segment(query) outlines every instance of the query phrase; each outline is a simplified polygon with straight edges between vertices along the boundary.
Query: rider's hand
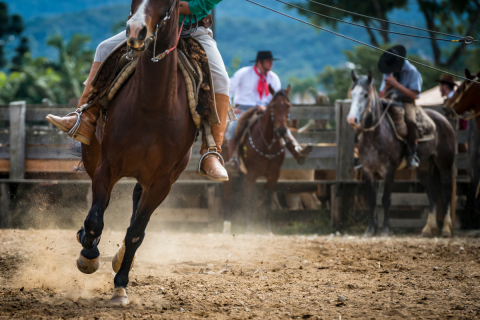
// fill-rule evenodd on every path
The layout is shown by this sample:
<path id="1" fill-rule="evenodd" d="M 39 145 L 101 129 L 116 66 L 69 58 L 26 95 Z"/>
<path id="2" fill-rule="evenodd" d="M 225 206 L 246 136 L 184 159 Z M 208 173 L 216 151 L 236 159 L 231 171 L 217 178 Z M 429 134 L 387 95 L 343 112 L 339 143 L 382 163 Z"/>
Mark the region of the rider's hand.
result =
<path id="1" fill-rule="evenodd" d="M 385 77 L 385 82 L 386 86 L 397 87 L 398 87 L 399 83 L 395 77 L 391 75 L 389 75 Z"/>
<path id="2" fill-rule="evenodd" d="M 262 112 L 265 112 L 266 110 L 266 106 L 258 106 L 258 110 Z"/>
<path id="3" fill-rule="evenodd" d="M 180 9 L 179 14 L 182 15 L 190 15 L 191 13 L 189 6 L 189 3 L 185 1 L 180 1 Z"/>

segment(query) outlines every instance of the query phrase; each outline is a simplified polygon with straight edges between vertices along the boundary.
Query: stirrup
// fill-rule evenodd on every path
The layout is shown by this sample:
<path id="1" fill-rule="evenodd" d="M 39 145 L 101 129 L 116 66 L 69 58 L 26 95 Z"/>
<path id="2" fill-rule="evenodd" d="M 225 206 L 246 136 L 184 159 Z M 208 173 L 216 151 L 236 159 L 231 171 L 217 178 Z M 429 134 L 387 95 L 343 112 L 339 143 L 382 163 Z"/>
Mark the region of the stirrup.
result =
<path id="1" fill-rule="evenodd" d="M 70 131 L 66 134 L 70 137 L 74 139 L 77 135 L 77 132 L 81 124 L 81 115 L 83 114 L 84 110 L 84 109 L 87 105 L 88 104 L 84 104 L 84 105 L 78 108 L 73 112 L 69 113 L 64 117 L 67 117 L 71 115 L 77 115 L 77 121 Z"/>
<path id="2" fill-rule="evenodd" d="M 225 163 L 223 158 L 220 153 L 219 154 L 216 147 L 212 147 L 207 150 L 207 151 L 200 159 L 198 165 L 197 173 L 200 174 L 204 174 L 203 170 L 201 168 L 203 161 L 207 156 L 213 155 L 217 156 L 221 163 L 223 167 L 225 167 Z"/>

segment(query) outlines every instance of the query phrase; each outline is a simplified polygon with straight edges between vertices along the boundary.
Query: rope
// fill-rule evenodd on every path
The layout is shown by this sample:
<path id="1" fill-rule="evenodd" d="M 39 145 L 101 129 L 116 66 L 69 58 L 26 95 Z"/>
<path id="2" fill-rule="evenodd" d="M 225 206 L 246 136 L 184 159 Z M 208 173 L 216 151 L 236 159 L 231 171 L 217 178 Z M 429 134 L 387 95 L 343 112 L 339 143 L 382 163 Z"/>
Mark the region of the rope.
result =
<path id="1" fill-rule="evenodd" d="M 276 10 L 263 5 L 258 3 L 251 0 L 246 0 L 246 1 L 271 11 L 308 25 L 346 39 L 360 44 L 374 49 L 397 57 L 427 68 L 443 73 L 451 75 L 459 79 L 462 79 L 474 83 L 480 83 L 479 81 L 472 80 L 465 77 L 461 76 L 430 66 L 396 54 L 388 51 L 366 43 L 344 35 L 316 25 L 297 18 Z"/>
<path id="2" fill-rule="evenodd" d="M 466 37 L 455 35 L 450 34 L 437 31 L 430 30 L 421 28 L 393 22 L 386 20 L 369 16 L 364 15 L 339 8 L 325 4 L 319 2 L 314 0 L 305 0 L 307 1 L 322 6 L 332 9 L 340 11 L 357 16 L 374 20 L 391 24 L 404 27 L 422 31 L 433 33 L 445 36 L 462 39 L 464 41 L 453 41 L 456 42 L 464 42 L 467 38 L 470 43 L 466 43 L 469 44 L 473 42 L 480 42 L 480 40 L 475 40 L 471 37 L 468 36 Z"/>
<path id="3" fill-rule="evenodd" d="M 435 38 L 423 36 L 409 34 L 397 32 L 392 31 L 363 25 L 343 20 L 339 19 L 326 15 L 306 9 L 290 3 L 280 0 L 274 0 L 276 1 L 309 13 L 339 22 L 359 27 L 372 30 L 411 37 L 440 41 L 453 42 L 460 43 L 464 43 L 468 45 L 473 43 L 475 40 L 471 37 L 461 37 L 450 35 L 447 36 L 462 38 L 459 40 L 445 39 L 439 38 Z"/>
<path id="4" fill-rule="evenodd" d="M 363 131 L 366 132 L 371 132 L 375 130 L 381 123 L 387 114 L 389 109 L 391 106 L 395 98 L 395 94 L 390 100 L 388 104 L 380 118 L 378 122 L 373 126 L 369 128 L 364 129 Z M 378 101 L 375 98 L 373 102 L 375 103 Z"/>

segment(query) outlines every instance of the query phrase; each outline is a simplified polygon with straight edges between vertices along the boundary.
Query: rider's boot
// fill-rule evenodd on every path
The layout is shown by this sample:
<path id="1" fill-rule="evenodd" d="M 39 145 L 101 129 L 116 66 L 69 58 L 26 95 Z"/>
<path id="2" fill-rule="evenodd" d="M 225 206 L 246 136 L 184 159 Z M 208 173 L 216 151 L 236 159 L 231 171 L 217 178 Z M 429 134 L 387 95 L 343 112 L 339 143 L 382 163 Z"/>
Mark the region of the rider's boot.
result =
<path id="1" fill-rule="evenodd" d="M 302 148 L 292 134 L 290 130 L 287 130 L 287 132 L 284 138 L 284 139 L 286 143 L 286 147 L 290 152 L 293 156 L 299 165 L 303 165 L 304 164 L 306 159 L 311 152 L 312 152 L 313 146 L 310 144 L 304 148 Z"/>
<path id="2" fill-rule="evenodd" d="M 70 136 L 74 139 L 86 145 L 90 145 L 91 141 L 95 134 L 96 127 L 96 123 L 100 115 L 100 105 L 95 105 L 87 110 L 82 110 L 82 106 L 86 104 L 92 87 L 91 83 L 101 63 L 99 62 L 94 62 L 91 69 L 90 74 L 86 82 L 86 85 L 76 111 L 64 117 L 60 117 L 49 114 L 46 118 L 48 121 L 61 130 L 65 132 L 69 132 L 76 127 L 79 119 L 78 129 L 72 131 Z"/>
<path id="3" fill-rule="evenodd" d="M 411 122 L 406 119 L 408 133 L 406 141 L 406 151 L 407 169 L 416 169 L 420 166 L 420 161 L 416 153 L 418 148 L 418 143 L 417 141 L 418 137 L 418 133 L 417 129 L 416 124 Z"/>
<path id="4" fill-rule="evenodd" d="M 216 146 L 216 153 L 206 154 L 214 149 L 209 151 L 205 140 L 204 138 L 200 153 L 203 155 L 207 154 L 203 159 L 202 163 L 200 164 L 201 170 L 200 174 L 214 181 L 229 181 L 228 174 L 221 161 L 221 156 L 216 155 L 221 153 L 226 124 L 228 110 L 229 108 L 229 95 L 215 94 L 217 111 L 220 121 L 220 123 L 211 127 L 213 136 Z"/>

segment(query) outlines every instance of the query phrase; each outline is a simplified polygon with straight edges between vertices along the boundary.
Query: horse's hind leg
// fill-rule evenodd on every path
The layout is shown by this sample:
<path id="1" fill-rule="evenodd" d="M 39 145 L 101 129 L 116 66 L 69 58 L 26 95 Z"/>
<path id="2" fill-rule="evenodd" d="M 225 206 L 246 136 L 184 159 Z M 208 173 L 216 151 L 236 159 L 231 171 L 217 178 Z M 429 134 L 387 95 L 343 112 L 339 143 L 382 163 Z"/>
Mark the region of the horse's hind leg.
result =
<path id="1" fill-rule="evenodd" d="M 140 199 L 143 192 L 143 189 L 140 183 L 137 183 L 135 186 L 132 197 L 133 203 L 133 210 L 130 222 L 130 226 L 134 223 Z M 115 273 L 118 273 L 122 263 L 126 249 L 125 245 L 125 241 L 123 241 L 122 247 L 119 248 L 117 252 L 114 256 L 112 260 L 112 268 Z M 133 267 L 134 262 L 135 260 L 135 256 L 134 258 L 130 268 L 131 270 Z"/>
<path id="2" fill-rule="evenodd" d="M 156 183 L 149 189 L 143 189 L 137 210 L 133 222 L 127 230 L 127 233 L 125 237 L 125 253 L 119 270 L 114 279 L 115 288 L 110 302 L 117 304 L 124 304 L 128 303 L 126 292 L 126 287 L 129 281 L 129 273 L 137 250 L 143 242 L 145 235 L 145 231 L 151 216 L 154 211 L 164 200 L 168 194 L 171 188 L 170 180 L 169 176 L 155 179 Z"/>
<path id="3" fill-rule="evenodd" d="M 95 175 L 92 186 L 93 196 L 92 206 L 88 214 L 84 223 L 84 227 L 77 232 L 77 239 L 82 244 L 83 248 L 77 261 L 77 266 L 80 271 L 89 274 L 95 272 L 99 266 L 99 261 L 98 261 L 100 253 L 98 249 L 98 246 L 104 225 L 103 219 L 104 213 L 108 204 L 113 186 L 118 180 L 117 178 L 113 179 L 108 165 L 103 164 L 99 166 Z"/>
<path id="4" fill-rule="evenodd" d="M 426 224 L 422 231 L 422 237 L 432 237 L 438 232 L 437 217 L 436 219 L 437 214 L 436 212 L 437 208 L 436 201 L 438 194 L 437 182 L 434 175 L 434 169 L 431 163 L 423 165 L 418 169 L 418 176 L 421 182 L 425 188 L 429 201 L 429 210 L 428 219 Z"/>
<path id="5" fill-rule="evenodd" d="M 376 194 L 377 192 L 374 185 L 374 180 L 373 182 L 372 178 L 367 175 L 366 182 L 366 188 L 369 206 L 370 208 L 370 213 L 369 224 L 364 236 L 367 237 L 373 237 L 375 234 L 377 227 L 378 222 L 377 221 L 375 214 L 376 202 Z"/>
<path id="6" fill-rule="evenodd" d="M 456 199 L 453 195 L 453 173 L 453 166 L 447 166 L 438 169 L 437 172 L 440 176 L 441 184 L 441 190 L 442 192 L 437 195 L 438 203 L 437 217 L 437 221 L 443 219 L 443 224 L 441 233 L 442 237 L 448 238 L 452 236 L 452 230 L 453 226 L 452 219 L 452 215 L 454 218 L 455 213 L 451 211 L 451 205 L 452 201 L 456 201 Z M 453 209 L 456 207 L 452 205 Z M 442 216 L 438 217 L 440 213 Z"/>

